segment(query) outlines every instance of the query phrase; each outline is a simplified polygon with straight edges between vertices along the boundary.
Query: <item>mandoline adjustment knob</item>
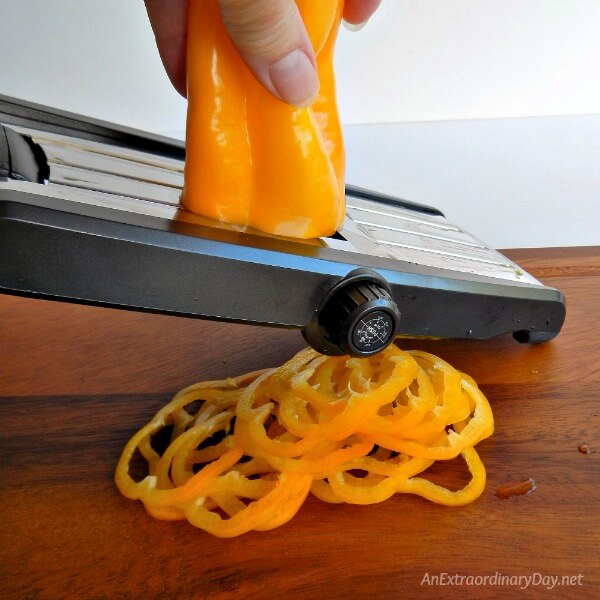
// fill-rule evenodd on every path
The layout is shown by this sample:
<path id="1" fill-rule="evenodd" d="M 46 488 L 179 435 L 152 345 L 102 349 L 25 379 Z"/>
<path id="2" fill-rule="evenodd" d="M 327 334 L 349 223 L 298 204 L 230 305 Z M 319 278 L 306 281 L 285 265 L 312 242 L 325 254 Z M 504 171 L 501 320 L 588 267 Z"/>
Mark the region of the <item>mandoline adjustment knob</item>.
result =
<path id="1" fill-rule="evenodd" d="M 391 296 L 391 291 L 387 282 L 376 273 L 367 269 L 360 269 L 352 272 L 334 287 L 326 297 L 315 318 L 304 332 L 305 337 L 312 347 L 324 354 L 335 355 L 346 354 L 357 357 L 365 357 L 381 351 L 393 341 L 398 330 L 400 315 L 398 308 Z"/>

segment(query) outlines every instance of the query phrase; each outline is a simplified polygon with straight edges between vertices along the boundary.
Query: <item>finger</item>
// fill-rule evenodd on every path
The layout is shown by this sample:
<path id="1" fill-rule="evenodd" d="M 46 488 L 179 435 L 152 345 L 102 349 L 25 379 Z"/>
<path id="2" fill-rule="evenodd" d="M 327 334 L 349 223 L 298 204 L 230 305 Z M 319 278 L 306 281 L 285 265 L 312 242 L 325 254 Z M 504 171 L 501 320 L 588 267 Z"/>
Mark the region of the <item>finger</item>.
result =
<path id="1" fill-rule="evenodd" d="M 377 9 L 381 3 L 381 0 L 346 0 L 344 7 L 344 12 L 343 16 L 345 23 L 354 26 L 348 29 L 356 30 L 364 25 Z"/>
<path id="2" fill-rule="evenodd" d="M 182 96 L 186 97 L 186 42 L 187 20 L 187 0 L 145 0 L 146 7 L 151 25 L 155 36 L 159 53 L 165 69 L 174 87 Z"/>
<path id="3" fill-rule="evenodd" d="M 294 0 L 219 0 L 223 22 L 234 44 L 245 62 L 259 82 L 276 97 L 287 103 L 297 106 L 308 106 L 318 97 L 319 84 L 314 53 L 302 19 Z"/>

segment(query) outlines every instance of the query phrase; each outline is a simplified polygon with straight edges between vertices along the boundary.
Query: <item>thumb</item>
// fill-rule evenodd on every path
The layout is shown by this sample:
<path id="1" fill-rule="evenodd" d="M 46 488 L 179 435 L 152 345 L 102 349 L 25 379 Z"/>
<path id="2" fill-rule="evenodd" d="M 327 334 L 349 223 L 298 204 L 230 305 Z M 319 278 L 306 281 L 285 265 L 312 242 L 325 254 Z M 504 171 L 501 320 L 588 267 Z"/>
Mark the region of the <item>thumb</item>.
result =
<path id="1" fill-rule="evenodd" d="M 316 66 L 316 61 L 310 40 L 295 1 L 291 0 L 219 0 L 223 22 L 233 42 L 242 58 L 259 82 L 276 97 L 289 104 L 301 107 L 307 106 L 316 100 L 319 89 L 319 82 Z"/>

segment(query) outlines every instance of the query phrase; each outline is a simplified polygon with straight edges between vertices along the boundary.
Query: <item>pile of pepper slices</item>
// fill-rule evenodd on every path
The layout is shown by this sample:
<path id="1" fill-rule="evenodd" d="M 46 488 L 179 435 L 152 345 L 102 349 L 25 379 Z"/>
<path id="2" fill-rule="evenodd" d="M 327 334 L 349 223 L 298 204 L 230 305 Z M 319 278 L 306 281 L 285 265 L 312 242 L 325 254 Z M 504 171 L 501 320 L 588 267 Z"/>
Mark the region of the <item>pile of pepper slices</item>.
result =
<path id="1" fill-rule="evenodd" d="M 325 502 L 363 504 L 379 503 L 398 493 L 412 493 L 444 505 L 461 505 L 475 500 L 485 487 L 485 469 L 473 446 L 493 433 L 493 416 L 488 402 L 473 380 L 434 355 L 419 351 L 404 351 L 392 346 L 371 358 L 325 357 L 307 348 L 279 368 L 221 381 L 203 382 L 184 389 L 127 443 L 117 467 L 115 481 L 123 496 L 142 501 L 149 514 L 160 519 L 184 519 L 218 537 L 231 537 L 253 530 L 269 530 L 290 520 L 301 506 L 309 492 Z M 463 489 L 452 491 L 418 476 L 436 461 L 455 458 L 461 454 L 473 477 Z M 141 456 L 147 464 L 147 475 L 133 479 L 131 462 Z M 166 449 L 157 448 L 156 440 L 168 433 Z"/>

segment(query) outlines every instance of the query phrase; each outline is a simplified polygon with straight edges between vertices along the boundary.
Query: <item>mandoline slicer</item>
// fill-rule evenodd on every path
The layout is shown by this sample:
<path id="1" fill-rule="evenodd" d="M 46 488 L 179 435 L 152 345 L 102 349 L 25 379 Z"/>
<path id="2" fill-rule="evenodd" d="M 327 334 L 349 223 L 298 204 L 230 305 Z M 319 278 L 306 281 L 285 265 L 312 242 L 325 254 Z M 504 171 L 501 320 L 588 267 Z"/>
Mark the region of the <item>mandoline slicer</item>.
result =
<path id="1" fill-rule="evenodd" d="M 556 337 L 565 319 L 564 297 L 559 291 L 545 286 L 508 259 L 446 219 L 438 209 L 347 186 L 347 216 L 341 230 L 333 237 L 305 241 L 276 237 L 199 217 L 179 206 L 185 151 L 181 142 L 18 100 L 0 96 L 0 291 L 12 294 L 209 319 L 300 329 L 310 345 L 324 354 L 366 356 L 382 350 L 397 336 L 483 339 L 511 332 L 518 342 L 538 343 Z"/>

